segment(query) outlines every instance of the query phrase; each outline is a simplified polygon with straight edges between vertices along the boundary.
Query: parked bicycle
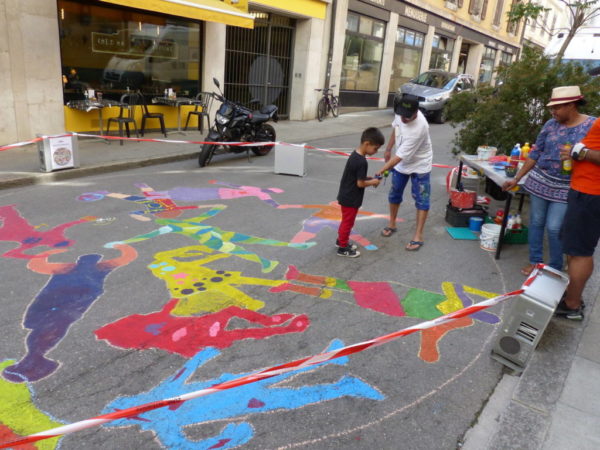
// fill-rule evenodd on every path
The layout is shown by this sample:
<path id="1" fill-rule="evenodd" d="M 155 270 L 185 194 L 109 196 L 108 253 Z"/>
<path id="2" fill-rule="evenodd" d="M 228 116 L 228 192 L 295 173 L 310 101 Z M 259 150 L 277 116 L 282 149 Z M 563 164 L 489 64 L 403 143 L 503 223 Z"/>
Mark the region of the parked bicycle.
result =
<path id="1" fill-rule="evenodd" d="M 334 117 L 338 117 L 339 113 L 339 97 L 333 94 L 333 88 L 337 86 L 333 84 L 330 88 L 318 89 L 314 89 L 317 91 L 322 93 L 322 97 L 319 101 L 317 111 L 317 117 L 319 121 L 323 121 L 324 118 L 331 112 Z"/>

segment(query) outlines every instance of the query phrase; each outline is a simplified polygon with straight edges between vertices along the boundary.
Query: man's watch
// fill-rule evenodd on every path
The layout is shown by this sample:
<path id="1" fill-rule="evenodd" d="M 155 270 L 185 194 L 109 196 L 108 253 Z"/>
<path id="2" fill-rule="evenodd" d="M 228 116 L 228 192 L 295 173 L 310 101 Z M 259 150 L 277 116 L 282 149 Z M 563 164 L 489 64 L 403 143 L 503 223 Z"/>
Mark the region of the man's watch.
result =
<path id="1" fill-rule="evenodd" d="M 587 153 L 589 149 L 586 147 L 581 143 L 576 143 L 571 152 L 571 155 L 574 160 L 580 161 L 584 160 Z"/>

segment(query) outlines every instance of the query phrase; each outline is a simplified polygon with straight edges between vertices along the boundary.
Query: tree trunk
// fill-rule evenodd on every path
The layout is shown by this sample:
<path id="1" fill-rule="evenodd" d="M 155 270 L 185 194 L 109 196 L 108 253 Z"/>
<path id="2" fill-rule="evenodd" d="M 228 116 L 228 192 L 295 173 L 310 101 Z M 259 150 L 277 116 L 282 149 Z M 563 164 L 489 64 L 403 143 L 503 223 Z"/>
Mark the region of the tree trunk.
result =
<path id="1" fill-rule="evenodd" d="M 556 62 L 559 63 L 561 62 L 565 52 L 576 33 L 578 29 L 574 28 L 571 28 L 564 42 L 556 56 Z"/>

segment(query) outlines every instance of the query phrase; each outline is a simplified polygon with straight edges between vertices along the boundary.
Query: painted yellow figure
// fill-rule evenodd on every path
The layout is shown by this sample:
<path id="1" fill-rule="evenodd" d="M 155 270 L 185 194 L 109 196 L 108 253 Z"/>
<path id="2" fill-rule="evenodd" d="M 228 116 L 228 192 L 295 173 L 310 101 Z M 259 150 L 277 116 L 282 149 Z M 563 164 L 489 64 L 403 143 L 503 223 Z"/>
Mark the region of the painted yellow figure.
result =
<path id="1" fill-rule="evenodd" d="M 179 316 L 189 316 L 209 312 L 217 312 L 230 306 L 235 306 L 250 310 L 257 311 L 265 305 L 262 301 L 254 299 L 242 291 L 237 287 L 243 285 L 253 285 L 274 287 L 283 284 L 285 280 L 272 280 L 242 276 L 241 272 L 226 270 L 217 270 L 209 268 L 207 264 L 221 259 L 228 258 L 232 254 L 216 253 L 207 246 L 190 246 L 157 253 L 154 260 L 148 267 L 157 278 L 164 280 L 172 298 L 180 299 L 178 304 L 170 313 Z"/>

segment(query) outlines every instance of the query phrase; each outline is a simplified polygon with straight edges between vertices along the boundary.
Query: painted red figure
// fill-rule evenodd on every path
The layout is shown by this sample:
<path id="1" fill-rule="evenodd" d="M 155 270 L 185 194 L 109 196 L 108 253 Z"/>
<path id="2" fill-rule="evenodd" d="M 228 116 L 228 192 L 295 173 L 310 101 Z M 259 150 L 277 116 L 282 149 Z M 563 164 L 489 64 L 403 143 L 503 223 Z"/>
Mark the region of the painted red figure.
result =
<path id="1" fill-rule="evenodd" d="M 178 299 L 171 299 L 160 312 L 156 312 L 145 315 L 136 314 L 122 318 L 95 331 L 97 338 L 106 340 L 116 347 L 141 349 L 158 348 L 190 358 L 205 347 L 226 348 L 232 345 L 235 341 L 247 339 L 263 339 L 275 335 L 306 331 L 310 322 L 306 315 L 279 314 L 270 316 L 233 306 L 217 312 L 197 317 L 183 317 L 171 316 L 170 311 L 177 305 Z M 260 327 L 231 329 L 228 325 L 233 318 L 242 319 Z"/>

